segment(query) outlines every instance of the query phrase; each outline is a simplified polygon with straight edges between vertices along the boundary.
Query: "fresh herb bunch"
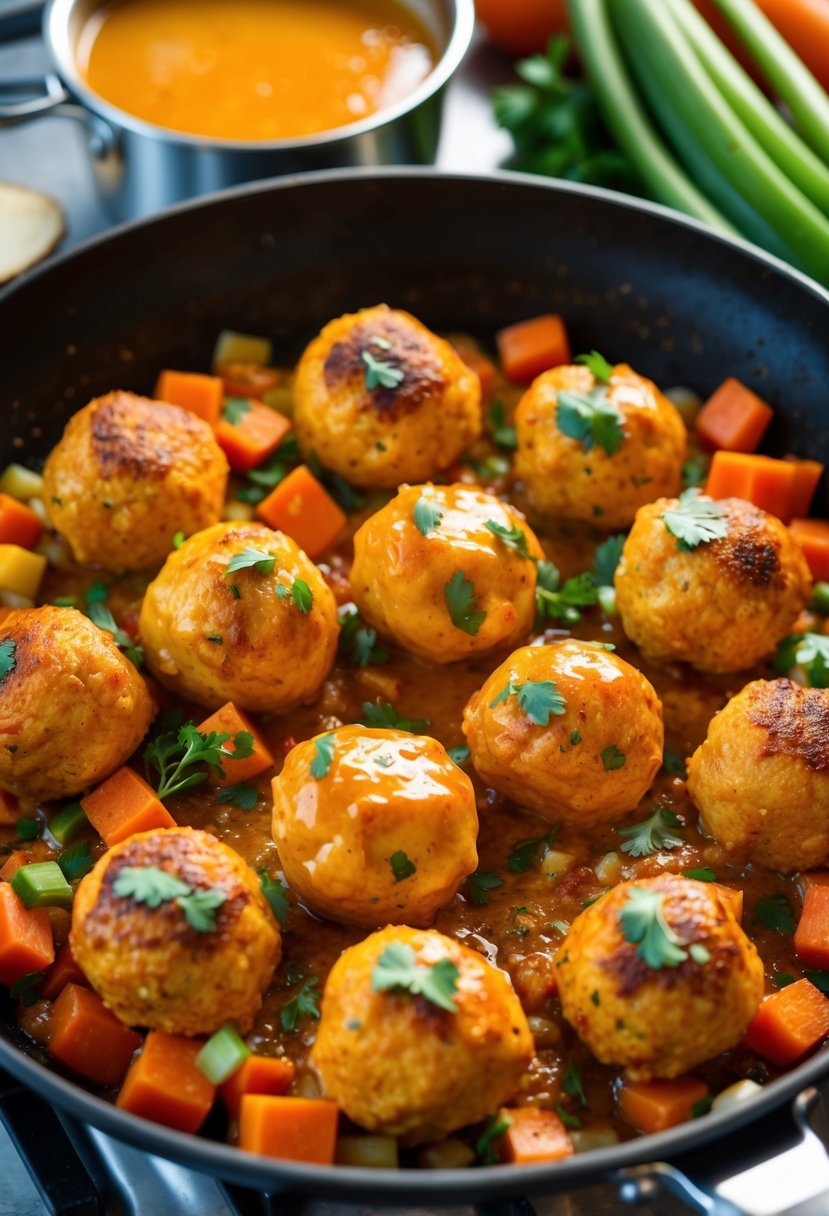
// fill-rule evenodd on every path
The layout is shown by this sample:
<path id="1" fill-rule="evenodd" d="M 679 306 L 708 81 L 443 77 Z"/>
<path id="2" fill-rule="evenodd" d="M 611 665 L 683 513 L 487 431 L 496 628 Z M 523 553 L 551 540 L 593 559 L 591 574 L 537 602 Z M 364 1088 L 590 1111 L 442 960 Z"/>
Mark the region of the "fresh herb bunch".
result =
<path id="1" fill-rule="evenodd" d="M 684 842 L 681 836 L 677 835 L 677 829 L 681 827 L 680 819 L 667 808 L 655 806 L 650 817 L 646 820 L 624 828 L 617 829 L 619 835 L 626 838 L 620 848 L 632 857 L 645 857 L 661 851 L 665 851 L 681 847 Z"/>
<path id="2" fill-rule="evenodd" d="M 208 774 L 204 766 L 214 769 L 217 776 L 223 779 L 225 775 L 223 763 L 247 758 L 253 753 L 253 737 L 248 731 L 241 731 L 232 736 L 227 732 L 199 732 L 193 722 L 183 724 L 177 731 L 166 731 L 156 736 L 145 749 L 144 760 L 148 778 L 155 772 L 159 779 L 157 793 L 160 800 L 202 783 L 207 779 Z M 228 749 L 225 744 L 232 740 L 235 751 Z"/>

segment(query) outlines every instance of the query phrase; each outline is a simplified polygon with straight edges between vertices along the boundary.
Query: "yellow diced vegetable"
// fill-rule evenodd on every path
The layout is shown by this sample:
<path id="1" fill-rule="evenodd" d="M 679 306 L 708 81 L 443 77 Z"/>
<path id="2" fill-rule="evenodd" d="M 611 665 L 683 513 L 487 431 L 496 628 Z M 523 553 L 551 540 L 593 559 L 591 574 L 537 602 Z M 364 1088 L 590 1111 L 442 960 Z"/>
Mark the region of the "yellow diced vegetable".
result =
<path id="1" fill-rule="evenodd" d="M 13 544 L 0 544 L 0 588 L 27 597 L 35 598 L 48 560 L 40 554 L 29 551 Z"/>
<path id="2" fill-rule="evenodd" d="M 226 521 L 249 521 L 253 519 L 254 515 L 254 509 L 250 504 L 238 501 L 231 500 L 226 503 L 223 510 L 222 518 Z"/>
<path id="3" fill-rule="evenodd" d="M 395 1137 L 380 1135 L 368 1135 L 364 1136 L 341 1136 L 337 1141 L 335 1161 L 339 1165 L 373 1168 L 383 1168 L 394 1169 L 398 1168 L 398 1146 Z"/>
<path id="4" fill-rule="evenodd" d="M 291 385 L 281 385 L 264 393 L 262 397 L 263 402 L 271 408 L 289 418 L 293 418 L 294 410 L 294 402 L 293 389 Z"/>
<path id="5" fill-rule="evenodd" d="M 218 336 L 213 355 L 213 366 L 234 362 L 251 363 L 267 366 L 272 358 L 272 344 L 268 339 L 224 329 Z"/>
<path id="6" fill-rule="evenodd" d="M 556 849 L 548 849 L 544 854 L 541 865 L 542 873 L 547 877 L 553 877 L 567 873 L 576 865 L 576 856 Z"/>
<path id="7" fill-rule="evenodd" d="M 20 501 L 26 502 L 35 497 L 42 497 L 43 491 L 43 479 L 41 475 L 32 471 L 17 463 L 11 463 L 0 476 L 0 493 L 5 493 Z"/>

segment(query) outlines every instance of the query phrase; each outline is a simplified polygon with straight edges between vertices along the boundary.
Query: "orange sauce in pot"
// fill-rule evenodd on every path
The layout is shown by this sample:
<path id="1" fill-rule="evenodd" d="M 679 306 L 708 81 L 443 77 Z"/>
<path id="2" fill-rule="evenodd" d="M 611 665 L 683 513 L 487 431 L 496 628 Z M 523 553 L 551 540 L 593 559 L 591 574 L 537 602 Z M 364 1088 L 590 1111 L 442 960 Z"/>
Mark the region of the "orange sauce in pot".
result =
<path id="1" fill-rule="evenodd" d="M 76 48 L 77 67 L 88 86 L 102 98 L 132 115 L 163 128 L 223 140 L 268 140 L 301 137 L 362 120 L 409 95 L 429 73 L 437 57 L 428 32 L 410 12 L 393 0 L 120 0 L 95 11 L 82 29 Z"/>

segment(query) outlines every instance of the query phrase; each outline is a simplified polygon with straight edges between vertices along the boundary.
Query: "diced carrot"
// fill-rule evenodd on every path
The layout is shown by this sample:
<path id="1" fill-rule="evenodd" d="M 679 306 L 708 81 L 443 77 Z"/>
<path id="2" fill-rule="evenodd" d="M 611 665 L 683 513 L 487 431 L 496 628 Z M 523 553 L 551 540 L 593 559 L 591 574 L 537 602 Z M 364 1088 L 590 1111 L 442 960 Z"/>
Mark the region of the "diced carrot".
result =
<path id="1" fill-rule="evenodd" d="M 641 1132 L 649 1134 L 663 1130 L 690 1119 L 694 1105 L 708 1096 L 708 1088 L 703 1082 L 694 1077 L 687 1075 L 668 1080 L 657 1080 L 645 1082 L 624 1082 L 619 1091 L 619 1102 L 623 1115 L 631 1125 Z"/>
<path id="2" fill-rule="evenodd" d="M 509 1126 L 501 1141 L 500 1157 L 502 1161 L 517 1164 L 530 1164 L 563 1159 L 572 1155 L 574 1150 L 571 1138 L 558 1114 L 554 1111 L 529 1107 L 513 1109 L 500 1109 L 497 1117 L 509 1119 Z"/>
<path id="3" fill-rule="evenodd" d="M 521 384 L 530 382 L 541 373 L 556 366 L 570 363 L 571 357 L 568 335 L 562 318 L 555 314 L 545 314 L 513 325 L 499 331 L 496 335 L 496 342 L 504 374 L 511 381 Z"/>
<path id="4" fill-rule="evenodd" d="M 12 543 L 29 550 L 36 546 L 43 533 L 43 525 L 34 511 L 8 494 L 0 493 L 0 543 Z"/>
<path id="5" fill-rule="evenodd" d="M 782 460 L 764 456 L 720 450 L 714 453 L 704 493 L 715 499 L 734 497 L 745 499 L 787 523 L 797 514 L 806 513 L 799 505 L 813 495 L 821 467 L 814 461 Z"/>
<path id="6" fill-rule="evenodd" d="M 200 373 L 164 370 L 159 375 L 154 394 L 156 399 L 180 406 L 193 412 L 213 427 L 218 424 L 224 392 L 224 384 L 220 377 Z"/>
<path id="7" fill-rule="evenodd" d="M 55 1000 L 69 983 L 87 987 L 86 978 L 74 958 L 68 941 L 58 953 L 54 963 L 48 970 L 39 989 L 39 996 L 49 1000 Z"/>
<path id="8" fill-rule="evenodd" d="M 322 555 L 344 529 L 348 518 L 306 465 L 301 465 L 290 472 L 256 508 L 256 515 L 271 528 L 285 532 L 313 559 Z"/>
<path id="9" fill-rule="evenodd" d="M 808 516 L 815 493 L 824 471 L 824 465 L 818 461 L 810 460 L 796 460 L 789 458 L 789 462 L 796 464 L 796 476 L 792 509 L 792 519 Z"/>
<path id="10" fill-rule="evenodd" d="M 739 923 L 742 919 L 744 903 L 744 894 L 742 890 L 729 887 L 721 884 L 717 884 L 719 895 L 730 905 L 736 919 Z"/>
<path id="11" fill-rule="evenodd" d="M 257 401 L 247 399 L 237 412 L 224 410 L 215 429 L 216 440 L 226 454 L 232 472 L 244 473 L 263 463 L 279 446 L 291 428 L 291 422 L 285 416 Z M 238 415 L 238 421 L 231 420 Z"/>
<path id="12" fill-rule="evenodd" d="M 327 1100 L 253 1094 L 242 1095 L 239 1120 L 239 1147 L 244 1150 L 277 1158 L 323 1164 L 333 1164 L 339 1112 L 336 1104 Z"/>
<path id="13" fill-rule="evenodd" d="M 142 1050 L 129 1068 L 116 1102 L 117 1106 L 141 1117 L 181 1131 L 195 1133 L 202 1126 L 214 1102 L 216 1089 L 196 1065 L 195 1059 L 203 1045 L 203 1041 L 169 1034 L 159 1030 L 151 1030 L 146 1038 Z"/>
<path id="14" fill-rule="evenodd" d="M 19 849 L 9 854 L 2 867 L 0 867 L 0 880 L 8 882 L 21 867 L 30 863 L 36 860 L 35 854 L 32 850 L 24 849 Z"/>
<path id="15" fill-rule="evenodd" d="M 283 1095 L 287 1093 L 294 1079 L 295 1067 L 292 1061 L 286 1058 L 269 1057 L 258 1055 L 250 1055 L 231 1077 L 219 1087 L 219 1092 L 231 1118 L 238 1120 L 242 1096 L 246 1094 Z"/>
<path id="16" fill-rule="evenodd" d="M 829 886 L 813 884 L 809 886 L 805 894 L 802 911 L 794 937 L 795 950 L 799 958 L 807 965 L 818 968 L 829 968 Z"/>
<path id="17" fill-rule="evenodd" d="M 829 521 L 825 520 L 794 518 L 789 525 L 791 532 L 802 550 L 812 576 L 815 581 L 829 581 Z"/>
<path id="18" fill-rule="evenodd" d="M 141 1036 L 128 1028 L 106 1008 L 97 993 L 70 982 L 65 987 L 53 1005 L 49 1051 L 54 1058 L 76 1073 L 103 1086 L 113 1086 L 119 1084 L 129 1065 L 132 1056 L 141 1043 Z"/>
<path id="19" fill-rule="evenodd" d="M 778 1066 L 786 1066 L 798 1059 L 815 1046 L 829 1033 L 829 1001 L 808 979 L 801 979 L 766 997 L 749 1025 L 744 1038 L 745 1045 Z"/>
<path id="20" fill-rule="evenodd" d="M 275 761 L 266 743 L 248 716 L 231 702 L 228 702 L 200 724 L 198 730 L 203 733 L 218 732 L 228 732 L 232 739 L 225 745 L 231 752 L 236 750 L 233 737 L 240 732 L 249 732 L 253 737 L 252 755 L 238 760 L 230 759 L 223 766 L 225 773 L 225 779 L 217 779 L 219 785 L 232 785 L 248 781 L 274 766 Z"/>
<path id="21" fill-rule="evenodd" d="M 163 805 L 147 782 L 133 770 L 125 766 L 115 772 L 91 792 L 79 800 L 91 824 L 99 833 L 107 845 L 112 846 L 139 832 L 160 828 L 171 828 L 176 826 L 175 821 Z"/>
<path id="22" fill-rule="evenodd" d="M 757 395 L 733 376 L 724 381 L 703 406 L 696 418 L 696 431 L 703 445 L 711 449 L 721 449 L 745 453 L 756 451 L 773 416 L 773 410 Z"/>
<path id="23" fill-rule="evenodd" d="M 496 370 L 494 363 L 480 349 L 475 341 L 465 336 L 460 336 L 452 339 L 452 346 L 465 364 L 473 371 L 477 373 L 480 382 L 482 399 L 485 404 L 492 400 L 495 386 Z"/>
<path id="24" fill-rule="evenodd" d="M 3 881 L 0 885 L 0 983 L 10 985 L 27 974 L 43 970 L 54 961 L 54 943 L 48 912 L 45 908 L 27 909 L 9 883 Z"/>
<path id="25" fill-rule="evenodd" d="M 0 826 L 14 826 L 20 817 L 20 813 L 18 799 L 15 795 L 5 790 L 0 789 Z"/>
<path id="26" fill-rule="evenodd" d="M 229 396 L 251 397 L 258 399 L 278 386 L 282 377 L 281 373 L 276 369 L 264 367 L 259 364 L 235 361 L 216 365 L 215 372 L 223 381 L 224 395 Z"/>

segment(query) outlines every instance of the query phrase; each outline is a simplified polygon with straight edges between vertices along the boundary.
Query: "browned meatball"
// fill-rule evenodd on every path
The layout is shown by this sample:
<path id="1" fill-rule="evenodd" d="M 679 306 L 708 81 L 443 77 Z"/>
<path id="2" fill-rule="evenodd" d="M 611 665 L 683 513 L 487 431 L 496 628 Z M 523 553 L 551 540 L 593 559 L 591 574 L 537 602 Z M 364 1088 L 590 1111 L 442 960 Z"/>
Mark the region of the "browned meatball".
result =
<path id="1" fill-rule="evenodd" d="M 776 518 L 745 501 L 734 498 L 717 501 L 686 493 L 681 500 L 661 499 L 640 509 L 627 540 L 614 578 L 617 603 L 626 635 L 650 658 L 659 661 L 683 661 L 704 672 L 723 673 L 747 669 L 769 654 L 779 639 L 788 632 L 809 598 L 811 580 L 802 552 L 786 527 Z M 678 508 L 687 521 L 690 512 L 717 512 L 723 534 L 716 539 L 698 541 L 690 550 L 669 527 Z"/>
<path id="2" fill-rule="evenodd" d="M 155 708 L 140 672 L 120 652 L 110 633 L 95 626 L 80 610 L 49 606 L 11 612 L 0 625 L 0 645 L 7 656 L 7 674 L 0 679 L 0 788 L 42 800 L 75 796 L 109 775 L 127 759 L 145 735 Z"/>
<path id="3" fill-rule="evenodd" d="M 715 883 L 703 883 L 666 873 L 653 878 L 620 883 L 575 918 L 556 958 L 558 985 L 564 1015 L 600 1062 L 623 1067 L 631 1079 L 673 1078 L 726 1051 L 739 1041 L 762 1000 L 764 985 L 763 965 L 756 950 L 735 919 L 732 902 L 722 896 Z M 659 959 L 664 936 L 659 921 L 673 939 L 673 948 L 685 956 L 656 967 L 643 956 L 642 926 L 647 925 Z M 636 908 L 639 920 L 626 919 Z"/>
<path id="4" fill-rule="evenodd" d="M 829 689 L 803 688 L 788 679 L 751 681 L 711 720 L 707 737 L 688 762 L 688 789 L 702 817 L 705 828 L 738 861 L 763 865 L 785 874 L 829 865 Z"/>
<path id="5" fill-rule="evenodd" d="M 107 851 L 80 884 L 74 900 L 71 936 L 72 953 L 85 975 L 110 1009 L 127 1025 L 155 1028 L 174 1034 L 194 1035 L 211 1034 L 227 1021 L 249 1030 L 280 959 L 282 937 L 253 870 L 234 851 L 204 831 L 182 828 L 136 834 Z"/>
<path id="6" fill-rule="evenodd" d="M 124 392 L 113 392 L 88 404 L 70 419 L 63 436 L 47 459 L 44 471 L 44 497 L 52 526 L 66 538 L 77 560 L 116 571 L 145 569 L 159 565 L 170 551 L 173 535 L 182 530 L 187 536 L 221 519 L 229 467 L 209 425 L 189 410 Z"/>

